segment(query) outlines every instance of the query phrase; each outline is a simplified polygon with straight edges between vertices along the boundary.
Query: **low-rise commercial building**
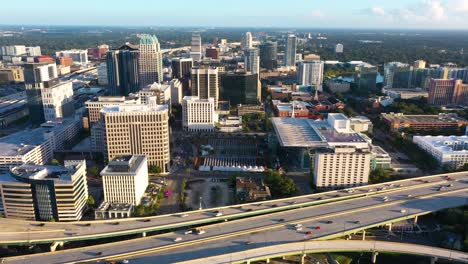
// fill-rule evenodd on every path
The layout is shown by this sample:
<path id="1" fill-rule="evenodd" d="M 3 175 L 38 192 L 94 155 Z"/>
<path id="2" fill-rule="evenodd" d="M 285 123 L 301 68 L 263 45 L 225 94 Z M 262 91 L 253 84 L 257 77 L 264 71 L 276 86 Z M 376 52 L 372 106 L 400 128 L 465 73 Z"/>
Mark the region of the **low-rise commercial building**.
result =
<path id="1" fill-rule="evenodd" d="M 463 166 L 468 163 L 468 136 L 413 136 L 413 142 L 436 159 L 441 166 L 449 166 L 450 168 L 457 169 Z"/>
<path id="2" fill-rule="evenodd" d="M 459 117 L 455 114 L 424 115 L 405 115 L 402 113 L 383 113 L 381 116 L 382 120 L 389 126 L 392 131 L 400 131 L 403 129 L 411 129 L 415 131 L 427 131 L 431 130 L 446 131 L 455 131 L 459 129 L 463 126 L 468 125 L 468 120 Z"/>
<path id="3" fill-rule="evenodd" d="M 103 182 L 104 202 L 117 203 L 131 204 L 135 206 L 139 205 L 142 198 L 148 185 L 148 166 L 147 157 L 144 155 L 135 155 L 131 156 L 125 156 L 117 157 L 110 161 L 108 165 L 100 173 Z"/>
<path id="4" fill-rule="evenodd" d="M 2 202 L 0 205 L 0 209 L 7 218 L 14 218 L 27 220 L 50 221 L 48 220 L 63 221 L 76 221 L 80 220 L 85 209 L 88 197 L 88 192 L 86 176 L 86 163 L 83 159 L 79 161 L 65 161 L 64 166 L 42 166 L 27 164 L 11 168 L 10 173 L 0 175 L 0 198 Z"/>
<path id="5" fill-rule="evenodd" d="M 12 166 L 16 166 L 27 163 L 32 164 L 41 165 L 45 164 L 53 158 L 53 151 L 63 149 L 68 142 L 72 142 L 78 135 L 82 128 L 82 123 L 79 117 L 71 118 L 57 120 L 51 122 L 47 122 L 43 124 L 38 128 L 30 130 L 26 130 L 19 132 L 0 138 L 0 169 L 7 169 Z"/>
<path id="6" fill-rule="evenodd" d="M 400 89 L 396 88 L 392 89 L 386 88 L 382 88 L 382 92 L 387 95 L 394 99 L 413 100 L 418 100 L 424 98 L 428 98 L 429 94 L 427 90 L 419 89 L 421 88 L 415 89 L 406 89 L 402 88 Z"/>

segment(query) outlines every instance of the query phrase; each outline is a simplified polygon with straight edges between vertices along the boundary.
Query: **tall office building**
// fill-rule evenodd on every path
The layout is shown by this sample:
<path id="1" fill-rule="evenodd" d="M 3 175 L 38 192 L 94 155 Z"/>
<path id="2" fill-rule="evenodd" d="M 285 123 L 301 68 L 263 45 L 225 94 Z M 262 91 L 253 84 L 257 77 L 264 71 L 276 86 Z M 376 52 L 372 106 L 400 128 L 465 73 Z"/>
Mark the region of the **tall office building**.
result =
<path id="1" fill-rule="evenodd" d="M 99 121 L 101 118 L 100 110 L 105 106 L 120 105 L 137 105 L 141 104 L 141 98 L 133 96 L 128 97 L 120 96 L 99 96 L 85 102 L 85 106 L 88 112 L 88 116 L 90 125 L 92 125 Z"/>
<path id="2" fill-rule="evenodd" d="M 304 61 L 299 64 L 298 75 L 298 80 L 299 84 L 307 86 L 313 86 L 318 85 L 317 90 L 322 91 L 323 78 L 324 70 L 324 62 L 322 61 L 311 61 L 313 62 Z"/>
<path id="3" fill-rule="evenodd" d="M 109 89 L 110 95 L 117 96 L 127 96 L 131 93 L 137 92 L 140 89 L 138 59 L 139 61 L 139 53 L 138 46 L 127 44 L 118 49 L 109 51 L 107 54 L 107 65 Z"/>
<path id="4" fill-rule="evenodd" d="M 392 62 L 384 64 L 384 87 L 393 88 L 407 88 L 411 87 L 411 81 L 412 77 L 413 69 L 410 65 L 398 62 Z"/>
<path id="5" fill-rule="evenodd" d="M 42 90 L 46 85 L 50 87 L 58 83 L 57 77 L 58 77 L 56 63 L 26 63 L 24 66 L 24 77 L 26 92 L 28 100 L 28 105 L 30 116 L 31 122 L 36 125 L 42 124 L 45 120 L 44 113 L 44 109 L 42 99 Z"/>
<path id="6" fill-rule="evenodd" d="M 253 46 L 253 40 L 252 33 L 247 31 L 243 37 L 242 42 L 242 48 L 245 49 L 251 49 Z"/>
<path id="7" fill-rule="evenodd" d="M 245 70 L 254 74 L 258 74 L 260 70 L 260 63 L 259 50 L 256 48 L 252 48 L 244 50 L 244 56 Z"/>
<path id="8" fill-rule="evenodd" d="M 172 74 L 173 78 L 183 79 L 190 78 L 191 70 L 193 66 L 193 59 L 191 58 L 173 58 L 171 62 L 172 70 Z"/>
<path id="9" fill-rule="evenodd" d="M 220 76 L 221 80 L 220 97 L 222 100 L 229 101 L 230 105 L 247 104 L 257 104 L 261 99 L 261 88 L 258 84 L 258 75 L 253 73 L 245 72 L 229 72 Z"/>
<path id="10" fill-rule="evenodd" d="M 217 108 L 217 104 L 219 99 L 219 84 L 218 67 L 204 66 L 194 67 L 192 69 L 191 76 L 192 92 L 192 96 L 197 96 L 201 99 L 213 98 L 215 102 L 215 108 Z"/>
<path id="11" fill-rule="evenodd" d="M 201 35 L 198 33 L 192 33 L 191 49 L 190 56 L 193 60 L 194 61 L 198 61 L 202 59 L 202 42 Z"/>
<path id="12" fill-rule="evenodd" d="M 55 119 L 69 117 L 74 116 L 75 112 L 73 97 L 73 82 L 64 82 L 50 87 L 47 86 L 42 89 L 42 100 L 44 112 L 45 121 L 54 121 Z"/>
<path id="13" fill-rule="evenodd" d="M 108 165 L 102 170 L 100 174 L 102 178 L 103 185 L 104 201 L 111 203 L 122 203 L 131 204 L 135 206 L 139 205 L 148 185 L 148 166 L 147 157 L 144 155 L 128 155 L 114 158 L 113 160 L 109 161 Z"/>
<path id="14" fill-rule="evenodd" d="M 183 128 L 188 131 L 213 131 L 215 128 L 215 122 L 217 122 L 217 115 L 215 111 L 215 102 L 213 98 L 201 99 L 197 96 L 186 96 L 183 98 L 182 109 L 182 118 Z"/>
<path id="15" fill-rule="evenodd" d="M 0 209 L 7 218 L 14 218 L 27 220 L 48 221 L 52 220 L 59 221 L 79 221 L 82 217 L 87 205 L 88 193 L 86 174 L 86 163 L 84 159 L 79 161 L 65 161 L 64 166 L 46 166 L 26 164 L 11 168 L 9 174 L 0 175 Z"/>
<path id="16" fill-rule="evenodd" d="M 416 60 L 413 65 L 414 69 L 422 69 L 426 68 L 426 61 L 422 60 Z"/>
<path id="17" fill-rule="evenodd" d="M 378 68 L 374 66 L 370 65 L 362 64 L 364 65 L 359 65 L 355 67 L 355 72 L 354 76 L 356 87 L 359 93 L 365 94 L 376 89 L 376 85 L 378 72 Z"/>
<path id="18" fill-rule="evenodd" d="M 159 83 L 163 81 L 162 53 L 160 47 L 160 43 L 155 35 L 140 35 L 139 52 L 138 68 L 139 74 L 139 81 L 140 87 L 144 87 L 155 82 Z"/>
<path id="19" fill-rule="evenodd" d="M 296 36 L 291 34 L 291 35 L 288 36 L 287 40 L 285 56 L 285 66 L 295 66 L 296 62 L 297 44 L 297 38 Z"/>
<path id="20" fill-rule="evenodd" d="M 170 110 L 171 106 L 171 87 L 169 83 L 164 83 L 162 84 L 158 83 L 154 83 L 149 85 L 148 85 L 140 90 L 138 94 L 143 104 L 148 104 L 150 101 L 151 97 L 155 97 L 153 98 L 156 99 L 156 103 L 159 105 L 168 105 Z"/>
<path id="21" fill-rule="evenodd" d="M 337 45 L 336 43 L 335 49 L 335 53 L 343 53 L 344 49 L 344 48 L 343 44 L 338 43 Z"/>
<path id="22" fill-rule="evenodd" d="M 153 166 L 159 166 L 164 173 L 169 172 L 170 168 L 169 116 L 168 105 L 157 105 L 156 102 L 151 100 L 148 105 L 128 105 L 106 106 L 101 110 L 102 120 L 105 130 L 105 134 L 103 137 L 106 141 L 106 155 L 108 160 L 112 160 L 123 155 L 148 155 L 148 165 Z"/>
<path id="23" fill-rule="evenodd" d="M 468 105 L 468 84 L 464 84 L 462 80 L 448 79 L 431 79 L 429 83 L 429 94 L 428 103 L 434 105 L 442 106 L 447 105 Z"/>
<path id="24" fill-rule="evenodd" d="M 259 48 L 260 48 L 260 63 L 261 67 L 270 70 L 276 69 L 278 65 L 277 58 L 278 57 L 277 52 L 277 43 L 275 42 L 268 41 L 268 42 L 261 44 Z"/>
<path id="25" fill-rule="evenodd" d="M 177 79 L 174 79 L 169 82 L 171 91 L 171 105 L 181 105 L 183 96 L 183 86 L 181 82 Z"/>

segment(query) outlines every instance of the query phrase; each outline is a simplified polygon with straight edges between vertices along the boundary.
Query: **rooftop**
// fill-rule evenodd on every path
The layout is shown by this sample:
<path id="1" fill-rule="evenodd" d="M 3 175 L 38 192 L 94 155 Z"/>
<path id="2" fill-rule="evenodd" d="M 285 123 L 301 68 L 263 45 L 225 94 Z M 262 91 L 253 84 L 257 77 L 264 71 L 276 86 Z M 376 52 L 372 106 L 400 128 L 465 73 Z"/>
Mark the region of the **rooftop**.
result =
<path id="1" fill-rule="evenodd" d="M 335 145 L 341 143 L 348 143 L 352 144 L 359 143 L 367 143 L 368 141 L 363 135 L 352 131 L 348 133 L 341 133 L 339 132 L 329 124 L 327 120 L 317 120 L 294 118 L 283 118 L 273 117 L 272 121 L 274 128 L 281 146 L 286 147 L 299 147 L 303 148 L 312 147 L 323 147 L 330 143 Z"/>
<path id="2" fill-rule="evenodd" d="M 447 153 L 459 154 L 463 154 L 468 155 L 468 136 L 416 136 L 413 138 L 416 143 L 419 141 L 422 141 L 428 144 L 433 148 L 441 152 Z"/>
<path id="3" fill-rule="evenodd" d="M 42 144 L 46 141 L 44 134 L 49 133 L 54 131 L 58 133 L 67 127 L 71 124 L 74 123 L 74 119 L 62 119 L 55 122 L 47 122 L 41 125 L 41 127 L 29 130 L 22 131 L 0 138 L 0 155 L 5 156 L 18 156 L 23 155 L 30 151 L 36 147 Z"/>
<path id="4" fill-rule="evenodd" d="M 468 124 L 468 120 L 459 117 L 455 114 L 450 114 L 428 115 L 405 115 L 400 113 L 394 114 L 396 113 L 388 113 L 390 114 L 383 113 L 382 116 L 385 119 L 392 122 L 399 122 L 422 123 L 452 123 L 456 122 L 456 123 L 460 122 Z"/>
<path id="5" fill-rule="evenodd" d="M 144 155 L 127 155 L 116 158 L 109 162 L 109 164 L 101 171 L 101 175 L 114 175 L 114 173 L 123 174 L 136 174 L 140 169 L 143 165 L 147 157 Z"/>
<path id="6" fill-rule="evenodd" d="M 77 170 L 77 168 L 81 166 L 85 166 L 85 161 L 78 163 L 72 162 L 63 166 L 59 166 L 37 165 L 26 164 L 12 168 L 9 174 L 0 175 L 0 181 L 13 183 L 18 182 L 29 182 L 29 180 L 36 180 L 53 181 L 60 184 L 68 184 L 72 183 L 72 177 Z"/>
<path id="7" fill-rule="evenodd" d="M 101 109 L 101 113 L 123 113 L 142 112 L 156 112 L 167 111 L 169 106 L 165 105 L 144 105 L 136 104 L 134 105 L 121 105 L 105 106 Z"/>

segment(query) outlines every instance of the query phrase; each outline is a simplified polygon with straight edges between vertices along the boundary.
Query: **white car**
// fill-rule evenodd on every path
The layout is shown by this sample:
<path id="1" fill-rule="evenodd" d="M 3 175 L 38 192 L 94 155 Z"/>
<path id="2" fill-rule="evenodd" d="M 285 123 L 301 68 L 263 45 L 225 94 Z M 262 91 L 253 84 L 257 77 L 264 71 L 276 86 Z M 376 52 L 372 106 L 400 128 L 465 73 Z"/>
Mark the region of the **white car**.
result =
<path id="1" fill-rule="evenodd" d="M 174 242 L 177 242 L 182 241 L 182 237 L 178 237 L 174 239 Z"/>
<path id="2" fill-rule="evenodd" d="M 298 228 L 302 227 L 302 224 L 297 224 L 293 227 Z"/>
<path id="3" fill-rule="evenodd" d="M 189 216 L 188 214 L 183 214 L 179 217 L 184 218 L 185 218 Z"/>
<path id="4" fill-rule="evenodd" d="M 200 229 L 202 230 L 198 230 L 197 233 L 199 235 L 205 234 L 206 232 L 207 231 Z"/>
<path id="5" fill-rule="evenodd" d="M 297 229 L 296 227 L 296 231 L 302 231 L 304 229 L 302 227 L 298 227 Z"/>
<path id="6" fill-rule="evenodd" d="M 406 211 L 408 210 L 403 209 L 399 212 L 404 213 L 408 212 Z"/>
<path id="7" fill-rule="evenodd" d="M 183 233 L 186 235 L 191 234 L 193 231 L 192 230 L 188 230 Z"/>
<path id="8" fill-rule="evenodd" d="M 219 217 L 223 215 L 221 212 L 217 212 L 219 213 L 216 213 L 215 217 Z"/>

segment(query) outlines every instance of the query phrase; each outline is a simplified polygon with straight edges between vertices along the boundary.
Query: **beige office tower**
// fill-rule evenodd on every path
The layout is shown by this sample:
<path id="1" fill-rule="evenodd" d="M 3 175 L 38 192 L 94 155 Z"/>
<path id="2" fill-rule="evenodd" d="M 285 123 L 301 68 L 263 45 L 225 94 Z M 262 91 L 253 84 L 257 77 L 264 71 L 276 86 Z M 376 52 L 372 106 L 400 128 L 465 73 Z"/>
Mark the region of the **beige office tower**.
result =
<path id="1" fill-rule="evenodd" d="M 422 69 L 426 68 L 426 61 L 422 60 L 416 60 L 414 63 L 414 69 Z"/>
<path id="2" fill-rule="evenodd" d="M 201 66 L 192 68 L 191 78 L 192 90 L 192 96 L 197 96 L 201 99 L 206 99 L 213 98 L 215 102 L 215 106 L 216 110 L 219 98 L 219 81 L 218 68 L 209 66 Z"/>
<path id="3" fill-rule="evenodd" d="M 155 82 L 159 83 L 163 81 L 162 53 L 160 48 L 160 44 L 156 36 L 152 35 L 142 35 L 140 37 L 138 66 L 139 80 L 140 87 L 144 87 Z"/>
<path id="4" fill-rule="evenodd" d="M 104 107 L 101 112 L 105 131 L 106 151 L 108 160 L 112 160 L 123 155 L 148 155 L 148 165 L 160 167 L 163 173 L 169 173 L 170 167 L 169 117 L 167 105 L 157 105 L 152 99 L 148 105 L 130 105 L 108 106 Z"/>

